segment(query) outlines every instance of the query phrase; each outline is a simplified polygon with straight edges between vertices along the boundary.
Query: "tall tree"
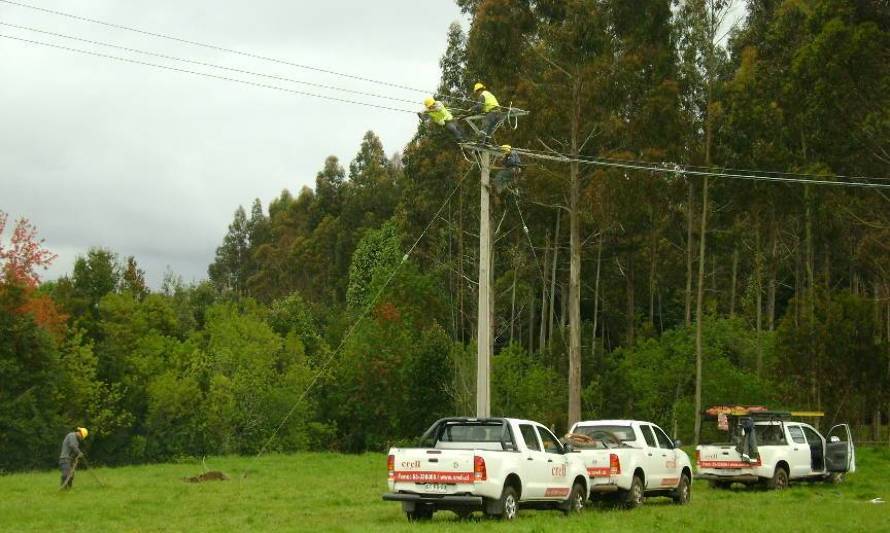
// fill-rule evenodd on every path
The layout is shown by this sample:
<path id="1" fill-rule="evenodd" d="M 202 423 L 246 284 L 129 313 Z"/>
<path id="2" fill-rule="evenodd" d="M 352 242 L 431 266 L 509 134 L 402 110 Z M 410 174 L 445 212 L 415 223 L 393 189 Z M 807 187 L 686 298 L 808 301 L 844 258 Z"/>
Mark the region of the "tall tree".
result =
<path id="1" fill-rule="evenodd" d="M 215 260 L 208 269 L 211 281 L 221 290 L 231 290 L 239 294 L 243 294 L 245 289 L 247 263 L 249 248 L 249 234 L 247 217 L 244 208 L 240 205 L 235 211 L 232 223 L 228 226 L 228 231 L 224 238 L 221 246 L 217 248 Z"/>

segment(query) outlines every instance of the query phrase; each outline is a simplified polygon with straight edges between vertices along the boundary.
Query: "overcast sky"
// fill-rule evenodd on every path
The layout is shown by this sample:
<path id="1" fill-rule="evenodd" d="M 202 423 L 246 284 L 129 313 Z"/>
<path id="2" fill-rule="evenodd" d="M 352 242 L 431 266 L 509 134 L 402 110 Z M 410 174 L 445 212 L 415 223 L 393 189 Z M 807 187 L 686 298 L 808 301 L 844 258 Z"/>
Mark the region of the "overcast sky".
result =
<path id="1" fill-rule="evenodd" d="M 365 130 L 375 130 L 388 153 L 400 150 L 413 134 L 418 120 L 414 115 L 339 103 L 79 54 L 0 38 L 0 208 L 13 218 L 28 217 L 59 258 L 43 278 L 52 279 L 70 271 L 76 256 L 95 246 L 108 248 L 123 257 L 133 255 L 145 270 L 151 286 L 158 288 L 167 266 L 188 281 L 203 279 L 239 203 L 247 209 L 257 196 L 265 206 L 285 188 L 295 191 L 312 184 L 327 155 L 336 154 L 345 165 L 354 157 Z M 448 25 L 462 16 L 452 0 L 321 1 L 253 0 L 162 0 L 121 2 L 114 0 L 20 0 L 24 3 L 294 62 L 420 88 L 436 88 Z M 0 21 L 119 45 L 275 75 L 421 101 L 423 95 L 195 47 L 0 3 Z M 188 65 L 2 26 L 2 34 L 336 96 L 351 97 L 330 91 Z M 419 110 L 420 104 L 378 101 L 382 104 Z"/>

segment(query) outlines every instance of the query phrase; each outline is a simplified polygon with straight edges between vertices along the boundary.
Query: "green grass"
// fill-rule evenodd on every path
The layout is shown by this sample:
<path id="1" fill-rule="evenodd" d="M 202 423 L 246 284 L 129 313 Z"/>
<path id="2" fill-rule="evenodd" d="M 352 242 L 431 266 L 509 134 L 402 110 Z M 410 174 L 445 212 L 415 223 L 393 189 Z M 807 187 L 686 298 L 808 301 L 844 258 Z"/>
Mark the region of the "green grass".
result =
<path id="1" fill-rule="evenodd" d="M 692 503 L 684 507 L 673 506 L 667 499 L 651 498 L 643 508 L 632 511 L 618 511 L 598 507 L 586 510 L 582 516 L 565 517 L 558 511 L 522 511 L 514 524 L 480 519 L 461 522 L 450 512 L 437 513 L 432 523 L 408 524 L 398 504 L 380 500 L 385 489 L 385 455 L 376 454 L 353 456 L 329 454 L 270 455 L 257 459 L 229 457 L 208 459 L 208 467 L 228 472 L 233 481 L 186 484 L 180 478 L 201 473 L 200 463 L 95 469 L 95 473 L 107 487 L 101 487 L 89 471 L 78 472 L 74 490 L 59 493 L 57 471 L 0 476 L 0 530 L 154 531 L 243 530 L 408 531 L 623 531 L 718 531 L 735 532 L 890 531 L 890 504 L 868 503 L 875 496 L 890 500 L 890 449 L 863 449 L 857 453 L 858 472 L 837 486 L 821 483 L 798 484 L 781 493 L 737 489 L 729 491 L 711 490 L 705 483 L 695 482 Z M 238 475 L 247 469 L 249 474 L 239 482 Z"/>

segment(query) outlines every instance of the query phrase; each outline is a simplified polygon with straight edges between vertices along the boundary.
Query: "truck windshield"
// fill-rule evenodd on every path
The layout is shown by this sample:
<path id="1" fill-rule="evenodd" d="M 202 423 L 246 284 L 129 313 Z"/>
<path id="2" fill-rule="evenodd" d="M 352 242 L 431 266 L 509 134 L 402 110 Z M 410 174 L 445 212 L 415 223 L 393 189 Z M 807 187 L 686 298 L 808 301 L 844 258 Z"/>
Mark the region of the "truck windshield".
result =
<path id="1" fill-rule="evenodd" d="M 453 448 L 459 443 L 471 443 L 475 447 L 482 447 L 486 449 L 509 450 L 515 450 L 515 446 L 513 436 L 508 424 L 495 420 L 443 420 L 434 425 L 421 438 L 420 443 L 421 447 L 444 447 Z"/>
<path id="2" fill-rule="evenodd" d="M 620 447 L 627 441 L 635 441 L 636 437 L 632 426 L 612 425 L 597 425 L 595 426 L 580 426 L 576 428 L 574 433 L 583 435 L 590 438 L 593 442 L 587 446 L 581 446 L 596 449 Z"/>
<path id="3" fill-rule="evenodd" d="M 757 424 L 755 427 L 755 434 L 757 439 L 758 445 L 762 446 L 777 445 L 783 445 L 787 444 L 782 426 L 774 424 Z"/>
<path id="4" fill-rule="evenodd" d="M 481 424 L 462 423 L 458 424 L 451 424 L 445 425 L 442 432 L 439 437 L 439 441 L 452 442 L 499 442 L 503 439 L 504 429 L 503 424 Z"/>

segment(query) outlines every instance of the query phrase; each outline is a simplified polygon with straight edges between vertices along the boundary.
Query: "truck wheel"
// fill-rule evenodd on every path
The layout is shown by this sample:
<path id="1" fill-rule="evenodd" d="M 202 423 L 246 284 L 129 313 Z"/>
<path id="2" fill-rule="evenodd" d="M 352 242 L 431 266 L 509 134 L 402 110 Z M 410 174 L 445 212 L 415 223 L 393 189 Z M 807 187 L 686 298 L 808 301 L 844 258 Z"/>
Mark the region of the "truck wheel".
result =
<path id="1" fill-rule="evenodd" d="M 788 477 L 788 473 L 782 466 L 777 466 L 774 473 L 773 477 L 766 481 L 766 488 L 769 490 L 783 490 L 787 488 L 789 482 Z"/>
<path id="2" fill-rule="evenodd" d="M 644 500 L 644 492 L 643 483 L 639 476 L 634 476 L 630 489 L 621 494 L 620 500 L 623 507 L 627 509 L 633 509 L 641 505 Z"/>
<path id="3" fill-rule="evenodd" d="M 508 485 L 503 490 L 500 500 L 500 504 L 501 512 L 499 516 L 500 519 L 508 521 L 512 521 L 516 518 L 518 511 L 518 500 L 516 492 L 513 487 Z"/>
<path id="4" fill-rule="evenodd" d="M 682 475 L 679 483 L 672 496 L 673 501 L 675 504 L 682 505 L 689 503 L 691 496 L 691 482 L 686 474 Z"/>
<path id="5" fill-rule="evenodd" d="M 585 489 L 582 484 L 576 483 L 573 487 L 563 512 L 567 515 L 580 513 L 584 510 L 586 499 Z"/>
<path id="6" fill-rule="evenodd" d="M 414 511 L 406 511 L 406 517 L 410 522 L 431 520 L 433 515 L 433 509 L 428 507 L 422 506 L 416 506 Z"/>

